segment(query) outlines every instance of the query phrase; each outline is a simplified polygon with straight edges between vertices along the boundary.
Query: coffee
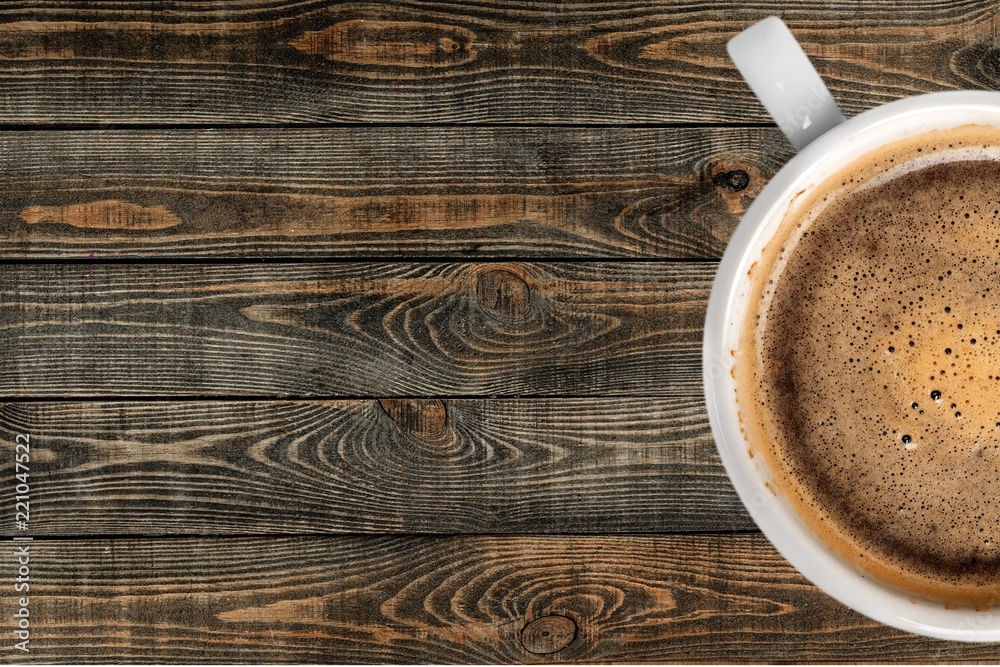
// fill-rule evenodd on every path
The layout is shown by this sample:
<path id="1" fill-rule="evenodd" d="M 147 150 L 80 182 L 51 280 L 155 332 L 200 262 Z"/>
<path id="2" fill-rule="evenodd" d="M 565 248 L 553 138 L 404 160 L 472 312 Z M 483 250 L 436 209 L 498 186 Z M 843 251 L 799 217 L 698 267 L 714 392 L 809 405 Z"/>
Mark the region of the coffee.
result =
<path id="1" fill-rule="evenodd" d="M 802 519 L 836 552 L 883 583 L 928 599 L 983 606 L 1000 601 L 1000 129 L 967 126 L 902 140 L 864 156 L 794 202 L 752 273 L 750 305 L 737 353 L 736 377 L 741 420 L 750 440 L 752 454 L 761 454 L 779 492 L 794 506 Z"/>

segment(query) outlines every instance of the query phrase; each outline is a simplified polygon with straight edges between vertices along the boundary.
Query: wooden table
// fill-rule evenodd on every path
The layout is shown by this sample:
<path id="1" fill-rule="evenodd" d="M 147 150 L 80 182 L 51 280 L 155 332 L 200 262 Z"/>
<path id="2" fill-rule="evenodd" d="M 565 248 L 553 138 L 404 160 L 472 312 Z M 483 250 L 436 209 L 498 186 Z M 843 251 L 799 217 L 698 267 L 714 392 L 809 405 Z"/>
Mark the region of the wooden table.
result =
<path id="1" fill-rule="evenodd" d="M 730 65 L 723 45 L 739 30 L 773 12 L 785 17 L 848 115 L 913 93 L 1000 86 L 1000 13 L 994 3 L 969 0 L 899 3 L 814 2 L 730 4 L 642 0 L 602 3 L 392 1 L 349 3 L 220 0 L 206 3 L 38 2 L 0 5 L 0 401 L 4 511 L 1 588 L 4 660 L 51 662 L 184 662 L 917 661 L 1000 660 L 1000 647 L 933 641 L 888 629 L 837 604 L 798 575 L 756 530 L 720 466 L 707 423 L 700 381 L 700 329 L 715 266 L 742 211 L 793 152 Z M 18 550 L 30 541 L 30 654 L 13 650 Z M 24 531 L 13 522 L 15 437 L 30 434 L 30 519 Z"/>

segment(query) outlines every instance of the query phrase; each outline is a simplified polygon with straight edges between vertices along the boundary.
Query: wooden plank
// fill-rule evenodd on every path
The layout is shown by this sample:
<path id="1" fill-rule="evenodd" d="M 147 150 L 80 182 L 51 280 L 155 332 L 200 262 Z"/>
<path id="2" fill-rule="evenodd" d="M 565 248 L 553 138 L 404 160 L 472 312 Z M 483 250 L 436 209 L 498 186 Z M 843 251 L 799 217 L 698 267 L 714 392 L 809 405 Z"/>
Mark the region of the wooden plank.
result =
<path id="1" fill-rule="evenodd" d="M 701 394 L 701 329 L 715 264 L 695 262 L 571 263 L 417 263 L 88 265 L 84 264 L 14 265 L 0 273 L 0 395 L 12 398 L 150 396 L 224 397 L 439 396 L 473 395 L 626 396 L 696 396 Z"/>
<path id="2" fill-rule="evenodd" d="M 747 530 L 755 527 L 731 486 L 717 456 L 701 397 L 662 399 L 537 399 L 441 400 L 398 399 L 326 401 L 94 403 L 9 403 L 0 408 L 0 453 L 12 463 L 16 434 L 29 433 L 32 447 L 30 524 L 33 535 L 285 534 L 290 533 L 603 533 Z M 3 525 L 7 535 L 19 534 L 13 526 Z"/>
<path id="3" fill-rule="evenodd" d="M 345 3 L 308 2 L 192 3 L 161 12 L 127 3 L 35 2 L 4 7 L 0 17 L 0 76 L 5 80 L 0 115 L 6 123 L 89 123 L 502 122 L 557 123 L 770 122 L 725 55 L 725 42 L 749 24 L 771 14 L 783 15 L 849 115 L 893 99 L 942 89 L 999 87 L 994 50 L 999 21 L 993 5 L 974 0 L 920 1 L 897 4 L 824 1 L 728 4 L 651 0 L 622 3 L 502 1 L 485 4 L 383 0 Z"/>
<path id="4" fill-rule="evenodd" d="M 801 662 L 935 662 L 1000 659 L 1000 646 L 925 639 L 888 628 L 854 613 L 808 583 L 758 534 L 626 537 L 311 537 L 257 539 L 37 540 L 30 545 L 31 653 L 14 655 L 10 641 L 2 649 L 19 662 L 246 662 L 345 663 L 364 662 L 441 663 L 658 661 L 786 663 Z M 5 541 L 0 551 L 6 572 L 13 572 L 15 542 Z M 3 618 L 9 623 L 15 612 L 12 594 L 3 596 Z"/>
<path id="5" fill-rule="evenodd" d="M 351 128 L 0 133 L 0 153 L 7 158 L 0 172 L 0 259 L 163 257 L 521 257 L 526 258 L 609 257 L 719 258 L 742 212 L 792 152 L 776 129 L 473 128 Z"/>

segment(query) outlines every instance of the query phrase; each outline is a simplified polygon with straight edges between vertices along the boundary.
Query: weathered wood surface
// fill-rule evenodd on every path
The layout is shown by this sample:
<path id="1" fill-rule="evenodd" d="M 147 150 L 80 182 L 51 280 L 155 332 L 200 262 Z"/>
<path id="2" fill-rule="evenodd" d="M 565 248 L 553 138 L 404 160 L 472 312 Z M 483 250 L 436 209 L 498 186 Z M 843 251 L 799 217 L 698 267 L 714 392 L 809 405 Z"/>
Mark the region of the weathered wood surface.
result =
<path id="1" fill-rule="evenodd" d="M 539 258 L 598 257 L 719 258 L 745 207 L 792 153 L 777 129 L 701 128 L 696 129 L 455 127 L 449 128 L 353 127 L 308 129 L 162 130 L 0 133 L 0 258 L 130 258 L 229 257 L 367 258 L 472 257 Z"/>
<path id="2" fill-rule="evenodd" d="M 892 4 L 841 1 L 728 4 L 650 0 L 621 3 L 507 1 L 458 3 L 383 0 L 379 2 L 221 2 L 173 4 L 168 11 L 126 3 L 37 2 L 4 6 L 0 18 L 0 75 L 4 82 L 0 116 L 7 123 L 297 123 L 301 122 L 564 123 L 770 123 L 725 55 L 725 41 L 751 23 L 775 12 L 785 18 L 849 115 L 893 99 L 944 89 L 1000 87 L 996 39 L 999 18 L 995 4 L 971 0 L 923 1 Z"/>
<path id="3" fill-rule="evenodd" d="M 698 396 L 701 392 L 701 334 L 714 265 L 700 262 L 458 263 L 396 263 L 300 264 L 14 265 L 0 273 L 0 347 L 4 352 L 0 394 L 7 397 L 248 396 L 292 397 L 511 395 L 594 396 Z"/>
<path id="4" fill-rule="evenodd" d="M 0 455 L 12 462 L 16 434 L 29 433 L 32 443 L 31 532 L 35 535 L 133 535 L 343 533 L 607 533 L 750 530 L 755 526 L 732 489 L 718 458 L 700 397 L 677 396 L 664 399 L 398 399 L 333 401 L 9 403 L 0 407 Z M 19 533 L 6 523 L 2 531 L 9 536 Z"/>
<path id="5" fill-rule="evenodd" d="M 453 663 L 532 662 L 788 662 L 998 661 L 1000 649 L 996 644 L 966 644 L 919 638 L 880 625 L 846 609 L 800 577 L 759 534 L 605 537 L 331 537 L 35 541 L 32 545 L 31 618 L 37 624 L 30 654 L 16 657 L 37 662 L 436 662 Z M 13 542 L 0 546 L 4 563 L 13 562 Z M 12 616 L 11 596 L 3 596 L 3 617 Z"/>
<path id="6" fill-rule="evenodd" d="M 948 643 L 902 634 L 851 612 L 805 581 L 756 532 L 719 467 L 701 400 L 701 326 L 714 267 L 743 211 L 792 151 L 725 56 L 726 40 L 770 13 L 785 18 L 847 115 L 920 92 L 1000 88 L 1000 9 L 974 0 L 728 4 L 647 0 L 623 3 L 259 0 L 188 3 L 71 2 L 0 3 L 0 453 L 10 471 L 11 435 L 32 432 L 32 654 L 15 656 L 6 642 L 0 660 L 50 662 L 863 662 L 1000 660 L 997 646 Z M 0 544 L 0 618 L 13 619 L 13 541 Z"/>

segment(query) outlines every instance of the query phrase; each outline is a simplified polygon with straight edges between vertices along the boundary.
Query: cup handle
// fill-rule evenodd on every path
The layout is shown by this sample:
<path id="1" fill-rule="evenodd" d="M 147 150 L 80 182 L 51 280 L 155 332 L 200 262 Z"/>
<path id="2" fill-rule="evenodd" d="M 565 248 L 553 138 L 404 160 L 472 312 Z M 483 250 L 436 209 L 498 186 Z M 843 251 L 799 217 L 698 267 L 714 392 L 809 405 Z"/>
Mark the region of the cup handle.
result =
<path id="1" fill-rule="evenodd" d="M 776 16 L 771 16 L 751 26 L 731 39 L 727 46 L 730 57 L 745 80 L 796 150 L 800 150 L 827 131 L 845 120 L 824 83 L 784 22 Z"/>

